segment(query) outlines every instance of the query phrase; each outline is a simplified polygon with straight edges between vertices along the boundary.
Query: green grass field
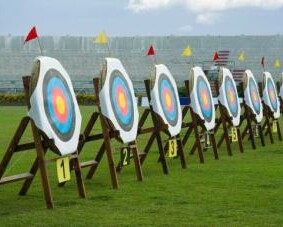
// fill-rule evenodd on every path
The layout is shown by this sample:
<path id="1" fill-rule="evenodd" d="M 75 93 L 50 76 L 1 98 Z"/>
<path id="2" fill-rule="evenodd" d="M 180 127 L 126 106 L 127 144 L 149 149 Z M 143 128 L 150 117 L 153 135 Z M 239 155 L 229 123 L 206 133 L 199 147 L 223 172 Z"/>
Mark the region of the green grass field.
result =
<path id="1" fill-rule="evenodd" d="M 200 164 L 197 155 L 192 156 L 188 154 L 194 138 L 192 137 L 185 148 L 188 166 L 186 170 L 181 169 L 179 160 L 168 160 L 170 174 L 166 177 L 162 172 L 161 164 L 157 162 L 158 154 L 155 144 L 143 166 L 144 182 L 137 182 L 133 162 L 118 175 L 120 187 L 118 190 L 112 190 L 106 157 L 105 156 L 93 180 L 84 180 L 87 192 L 87 199 L 82 199 L 78 197 L 74 174 L 72 172 L 72 179 L 63 188 L 57 187 L 56 167 L 54 163 L 48 166 L 49 179 L 51 183 L 55 206 L 53 210 L 46 209 L 39 173 L 26 196 L 17 196 L 22 182 L 13 183 L 0 186 L 0 226 L 10 225 L 15 226 L 29 225 L 63 226 L 110 225 L 115 226 L 126 225 L 130 226 L 139 225 L 174 226 L 192 225 L 211 226 L 224 226 L 228 225 L 245 226 L 262 226 L 283 225 L 283 152 L 282 148 L 283 142 L 279 142 L 275 135 L 275 144 L 271 145 L 266 137 L 266 147 L 262 148 L 258 143 L 258 150 L 252 150 L 249 140 L 244 143 L 245 152 L 241 154 L 238 150 L 237 144 L 233 144 L 233 157 L 228 156 L 224 145 L 219 152 L 220 160 L 214 160 L 211 149 L 205 153 L 205 164 Z M 0 107 L 0 124 L 1 128 L 0 143 L 0 155 L 1 159 L 20 120 L 26 113 L 26 109 L 22 107 Z M 17 153 L 8 167 L 5 175 L 26 172 L 30 167 L 35 155 L 35 151 Z M 94 157 L 101 142 L 94 142 L 88 144 L 83 151 L 80 159 L 87 160 Z M 84 126 L 91 113 L 93 107 L 80 107 L 83 115 Z M 137 140 L 140 146 L 146 143 L 147 137 L 143 136 Z M 27 140 L 31 137 L 30 129 L 24 139 Z M 55 157 L 50 151 L 47 157 Z M 87 174 L 87 169 L 83 169 L 83 176 Z M 114 158 L 119 159 L 118 152 Z M 117 148 L 117 144 L 112 144 Z"/>

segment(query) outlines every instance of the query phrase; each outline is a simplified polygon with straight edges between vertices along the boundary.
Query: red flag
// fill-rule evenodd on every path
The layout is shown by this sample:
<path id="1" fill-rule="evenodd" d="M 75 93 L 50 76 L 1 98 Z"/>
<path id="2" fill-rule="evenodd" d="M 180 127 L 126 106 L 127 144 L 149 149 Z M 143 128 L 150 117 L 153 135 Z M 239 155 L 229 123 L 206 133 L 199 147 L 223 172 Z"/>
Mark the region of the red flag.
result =
<path id="1" fill-rule="evenodd" d="M 264 55 L 261 60 L 261 64 L 264 69 L 265 61 L 264 63 L 265 60 Z"/>
<path id="2" fill-rule="evenodd" d="M 155 55 L 155 52 L 152 45 L 151 45 L 149 49 L 148 50 L 147 54 L 148 56 Z"/>
<path id="3" fill-rule="evenodd" d="M 36 27 L 34 26 L 30 31 L 26 37 L 25 36 L 24 44 L 27 42 L 36 38 L 38 38 L 37 31 L 36 32 Z"/>
<path id="4" fill-rule="evenodd" d="M 216 61 L 220 59 L 218 53 L 219 52 L 215 52 L 214 56 L 213 61 Z"/>

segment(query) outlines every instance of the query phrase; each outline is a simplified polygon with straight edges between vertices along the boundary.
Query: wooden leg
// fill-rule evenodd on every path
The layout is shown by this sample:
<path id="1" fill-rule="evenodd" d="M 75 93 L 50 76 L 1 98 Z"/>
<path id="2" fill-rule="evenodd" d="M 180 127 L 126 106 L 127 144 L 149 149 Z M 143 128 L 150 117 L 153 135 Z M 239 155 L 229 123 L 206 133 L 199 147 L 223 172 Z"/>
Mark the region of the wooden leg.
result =
<path id="1" fill-rule="evenodd" d="M 99 113 L 95 112 L 94 112 L 91 117 L 83 133 L 84 138 L 88 138 L 87 137 L 90 135 L 91 131 L 93 128 L 99 116 Z M 78 149 L 78 153 L 80 154 L 85 143 L 84 139 L 83 140 L 79 142 Z"/>
<path id="2" fill-rule="evenodd" d="M 192 111 L 191 111 L 193 119 L 193 123 L 195 135 L 195 139 L 196 139 L 195 143 L 197 147 L 199 156 L 200 163 L 204 163 L 204 158 L 201 145 L 199 131 L 198 133 L 197 123 L 195 117 L 193 117 L 194 112 L 193 114 Z"/>
<path id="3" fill-rule="evenodd" d="M 148 141 L 148 142 L 145 147 L 143 153 L 144 154 L 140 157 L 140 161 L 142 165 L 147 156 L 149 152 L 155 138 L 155 134 L 153 132 L 151 136 Z"/>
<path id="4" fill-rule="evenodd" d="M 243 147 L 243 143 L 241 134 L 240 129 L 241 128 L 237 127 L 237 131 L 238 141 L 239 148 L 241 153 L 245 152 L 244 151 Z"/>
<path id="5" fill-rule="evenodd" d="M 38 159 L 38 163 L 41 175 L 41 179 L 44 192 L 45 199 L 47 207 L 49 209 L 54 207 L 53 197 L 52 197 L 50 185 L 48 177 L 46 164 L 44 156 L 44 150 L 41 142 L 41 138 L 39 134 L 39 132 L 35 125 L 35 123 L 31 120 L 32 131 L 34 140 L 35 142 L 35 146 L 37 154 Z"/>
<path id="6" fill-rule="evenodd" d="M 192 147 L 190 151 L 190 155 L 194 155 L 194 154 L 197 149 L 197 143 L 195 142 Z"/>
<path id="7" fill-rule="evenodd" d="M 244 140 L 244 139 L 247 134 L 249 130 L 249 125 L 248 122 L 244 130 L 243 131 L 242 136 L 242 140 Z"/>
<path id="8" fill-rule="evenodd" d="M 105 143 L 106 153 L 108 161 L 109 170 L 110 172 L 112 185 L 113 189 L 118 189 L 118 184 L 117 173 L 115 167 L 112 151 L 111 147 L 110 142 L 107 138 L 105 141 Z M 107 140 L 109 141 L 106 141 Z"/>
<path id="9" fill-rule="evenodd" d="M 214 132 L 210 133 L 210 138 L 212 145 L 213 150 L 215 159 L 218 160 L 219 159 L 218 155 L 218 151 L 217 147 L 214 133 L 212 133 Z"/>
<path id="10" fill-rule="evenodd" d="M 164 149 L 162 143 L 162 141 L 161 136 L 159 131 L 155 131 L 157 143 L 159 151 L 159 155 L 161 163 L 162 163 L 163 172 L 164 174 L 168 174 L 169 173 L 168 168 L 167 162 Z"/>
<path id="11" fill-rule="evenodd" d="M 87 179 L 91 179 L 93 176 L 98 166 L 99 165 L 102 158 L 105 152 L 105 146 L 104 142 L 103 142 L 95 158 L 96 164 L 91 166 L 91 168 L 90 168 L 88 173 L 86 177 Z"/>
<path id="12" fill-rule="evenodd" d="M 251 141 L 252 147 L 254 149 L 256 149 L 255 139 L 254 134 L 252 129 L 252 125 L 250 116 L 248 116 L 247 119 L 247 125 Z"/>
<path id="13" fill-rule="evenodd" d="M 133 142 L 129 144 L 129 145 L 132 151 L 134 159 L 135 166 L 137 178 L 138 181 L 142 181 L 143 180 L 143 176 L 142 172 L 141 165 L 138 152 L 136 144 L 136 141 Z"/>
<path id="14" fill-rule="evenodd" d="M 258 129 L 261 142 L 262 146 L 265 146 L 265 143 L 263 134 L 263 130 L 261 125 L 258 125 Z"/>
<path id="15" fill-rule="evenodd" d="M 226 121 L 223 119 L 224 117 L 223 115 L 222 119 L 224 134 L 224 139 L 225 137 L 227 151 L 229 156 L 232 156 L 232 153 L 230 141 L 228 129 Z"/>
<path id="16" fill-rule="evenodd" d="M 178 155 L 179 156 L 182 168 L 185 169 L 186 167 L 186 160 L 183 148 L 182 141 L 179 134 L 178 136 L 177 134 L 176 139 L 177 141 Z"/>
<path id="17" fill-rule="evenodd" d="M 182 145 L 185 146 L 189 138 L 189 137 L 191 134 L 193 130 L 193 127 L 189 127 L 184 137 L 183 136 Z"/>
<path id="18" fill-rule="evenodd" d="M 270 139 L 271 144 L 274 144 L 274 139 L 273 138 L 272 131 L 270 123 L 270 120 L 268 116 L 266 116 L 267 125 L 267 129 Z"/>
<path id="19" fill-rule="evenodd" d="M 282 141 L 281 128 L 280 130 L 279 120 L 276 121 L 277 128 L 277 132 L 279 140 Z"/>
<path id="20" fill-rule="evenodd" d="M 82 177 L 80 164 L 78 156 L 78 152 L 76 152 L 76 156 L 73 160 L 74 167 L 76 178 L 78 190 L 79 191 L 79 195 L 81 198 L 85 198 L 86 196 L 85 188 Z"/>
<path id="21" fill-rule="evenodd" d="M 223 133 L 220 138 L 217 144 L 217 147 L 220 148 L 225 138 L 225 137 L 224 133 Z"/>
<path id="22" fill-rule="evenodd" d="M 18 145 L 21 139 L 24 132 L 25 131 L 30 119 L 28 118 L 30 117 L 23 117 L 12 139 L 4 156 L 1 162 L 0 167 L 0 179 L 2 178 L 4 174 L 8 164 L 10 161 L 13 155 L 17 145 Z"/>
<path id="23" fill-rule="evenodd" d="M 25 180 L 23 185 L 20 191 L 19 190 L 19 195 L 26 195 L 26 194 L 30 187 L 37 172 L 39 167 L 39 158 L 37 157 L 34 162 L 29 172 L 30 173 L 34 176 L 33 177 Z M 44 150 L 44 154 L 45 154 L 47 150 L 45 147 Z"/>

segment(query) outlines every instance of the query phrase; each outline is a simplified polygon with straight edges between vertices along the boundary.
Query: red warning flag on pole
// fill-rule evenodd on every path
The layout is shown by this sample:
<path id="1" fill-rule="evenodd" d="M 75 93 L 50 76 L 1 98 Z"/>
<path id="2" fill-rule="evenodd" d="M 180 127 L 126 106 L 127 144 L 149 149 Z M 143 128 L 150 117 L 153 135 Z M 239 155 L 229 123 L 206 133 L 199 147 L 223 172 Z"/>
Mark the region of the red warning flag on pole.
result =
<path id="1" fill-rule="evenodd" d="M 219 52 L 215 52 L 214 56 L 213 61 L 216 61 L 220 59 L 218 53 Z"/>
<path id="2" fill-rule="evenodd" d="M 25 44 L 27 42 L 36 38 L 38 38 L 38 34 L 37 33 L 35 25 L 30 31 L 25 38 L 24 43 Z"/>
<path id="3" fill-rule="evenodd" d="M 264 63 L 265 60 L 264 55 L 261 60 L 261 64 L 264 69 L 265 61 Z"/>
<path id="4" fill-rule="evenodd" d="M 152 44 L 148 50 L 147 55 L 150 56 L 155 55 L 155 52 L 153 47 Z"/>

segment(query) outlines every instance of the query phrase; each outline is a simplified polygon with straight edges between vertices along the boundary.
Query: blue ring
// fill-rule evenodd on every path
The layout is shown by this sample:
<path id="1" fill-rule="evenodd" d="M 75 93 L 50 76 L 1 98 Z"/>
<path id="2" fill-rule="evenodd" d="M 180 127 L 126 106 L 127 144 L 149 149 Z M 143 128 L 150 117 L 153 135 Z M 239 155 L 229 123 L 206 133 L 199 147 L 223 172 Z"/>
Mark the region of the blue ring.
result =
<path id="1" fill-rule="evenodd" d="M 197 92 L 198 100 L 200 105 L 201 111 L 205 120 L 209 122 L 212 120 L 213 112 L 212 107 L 213 109 L 213 104 L 212 106 L 213 101 L 210 94 L 211 94 L 208 86 L 205 80 L 200 76 L 199 76 L 197 80 Z M 203 104 L 201 97 L 202 97 L 201 90 L 204 89 L 207 94 L 209 98 L 209 105 L 208 109 L 205 108 L 204 103 Z"/>
<path id="2" fill-rule="evenodd" d="M 125 125 L 128 125 L 130 122 L 132 117 L 130 109 L 132 109 L 132 105 L 131 98 L 129 94 L 129 90 L 127 86 L 123 80 L 119 77 L 115 77 L 113 80 L 112 84 L 111 93 L 112 97 L 115 97 L 116 99 L 116 93 L 118 86 L 121 86 L 126 96 L 128 107 L 128 113 L 125 117 L 121 112 L 117 102 L 113 102 L 114 110 L 116 112 L 117 116 L 121 122 Z"/>
<path id="3" fill-rule="evenodd" d="M 277 101 L 276 93 L 275 88 L 270 78 L 268 78 L 267 83 L 268 98 L 269 98 L 273 111 L 276 111 L 278 106 Z M 272 89 L 274 93 L 275 97 L 275 102 L 272 102 L 270 95 L 270 94 L 269 90 Z"/>
<path id="4" fill-rule="evenodd" d="M 225 79 L 225 88 L 226 98 L 228 105 L 230 111 L 233 117 L 237 117 L 238 113 L 238 99 L 236 91 L 236 89 L 232 80 L 230 77 L 226 76 Z M 229 89 L 231 89 L 234 97 L 235 101 L 234 105 L 231 103 L 228 95 Z"/>
<path id="5" fill-rule="evenodd" d="M 249 94 L 251 99 L 252 105 L 256 113 L 259 114 L 261 109 L 260 108 L 260 98 L 257 88 L 256 83 L 254 79 L 255 78 L 250 77 L 249 82 Z M 255 104 L 252 97 L 252 93 L 254 89 L 257 95 L 258 102 L 256 103 Z"/>
<path id="6" fill-rule="evenodd" d="M 48 81 L 47 88 L 47 102 L 50 118 L 51 116 L 51 120 L 57 129 L 61 134 L 65 134 L 69 132 L 71 130 L 72 124 L 73 113 L 68 109 L 71 108 L 71 103 L 70 98 L 68 95 L 66 88 L 63 83 L 62 81 L 55 77 L 53 77 Z M 52 91 L 56 88 L 57 88 L 61 90 L 63 94 L 66 101 L 67 107 L 68 107 L 67 120 L 65 123 L 60 122 L 58 118 L 56 116 L 53 103 L 52 102 Z"/>
<path id="7" fill-rule="evenodd" d="M 111 73 L 109 81 L 109 95 L 112 109 L 116 120 L 121 128 L 126 131 L 130 131 L 132 129 L 134 121 L 134 110 L 133 101 L 134 97 L 133 97 L 129 87 L 128 83 L 123 75 L 120 71 L 116 70 L 115 70 Z M 121 112 L 117 102 L 116 95 L 116 93 L 118 86 L 121 86 L 125 93 L 127 101 L 128 109 L 128 113 L 125 117 Z"/>
<path id="8" fill-rule="evenodd" d="M 58 70 L 52 69 L 49 69 L 44 76 L 42 87 L 45 114 L 48 120 L 48 121 L 54 132 L 61 140 L 66 142 L 70 140 L 73 136 L 75 130 L 76 124 L 76 115 L 74 107 L 74 101 L 71 93 L 68 84 L 65 79 Z M 61 90 L 64 96 L 68 110 L 66 123 L 61 123 L 57 118 L 55 112 L 54 106 L 52 104 L 52 90 L 56 88 Z"/>
<path id="9" fill-rule="evenodd" d="M 177 108 L 175 96 L 173 94 L 174 91 L 172 86 L 169 82 L 168 80 L 162 80 L 160 86 L 161 94 L 160 92 L 161 98 L 161 103 L 163 111 L 167 118 L 169 118 L 170 121 L 173 121 L 177 116 L 177 112 L 176 110 Z M 168 111 L 166 107 L 166 101 L 164 95 L 164 90 L 167 88 L 172 101 L 173 107 L 173 111 L 171 112 Z"/>

